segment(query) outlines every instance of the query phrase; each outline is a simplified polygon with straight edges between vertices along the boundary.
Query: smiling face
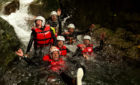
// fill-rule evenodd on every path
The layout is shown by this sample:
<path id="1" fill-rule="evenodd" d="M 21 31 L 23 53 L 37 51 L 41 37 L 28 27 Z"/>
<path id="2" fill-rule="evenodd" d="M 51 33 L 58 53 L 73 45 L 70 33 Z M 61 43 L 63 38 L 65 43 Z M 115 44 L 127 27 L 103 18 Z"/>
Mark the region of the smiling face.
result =
<path id="1" fill-rule="evenodd" d="M 57 16 L 56 15 L 52 15 L 52 17 L 51 15 L 52 21 L 56 21 L 57 20 Z"/>
<path id="2" fill-rule="evenodd" d="M 74 31 L 74 29 L 72 28 L 68 28 L 68 32 L 73 33 Z"/>
<path id="3" fill-rule="evenodd" d="M 56 61 L 59 60 L 59 52 L 58 51 L 54 51 L 52 54 L 52 59 Z"/>
<path id="4" fill-rule="evenodd" d="M 57 44 L 58 44 L 58 47 L 62 47 L 64 42 L 61 40 L 59 40 Z"/>
<path id="5" fill-rule="evenodd" d="M 35 22 L 36 26 L 42 26 L 42 20 L 36 20 Z"/>
<path id="6" fill-rule="evenodd" d="M 90 40 L 86 39 L 83 40 L 83 41 L 86 46 L 89 44 L 90 44 Z"/>

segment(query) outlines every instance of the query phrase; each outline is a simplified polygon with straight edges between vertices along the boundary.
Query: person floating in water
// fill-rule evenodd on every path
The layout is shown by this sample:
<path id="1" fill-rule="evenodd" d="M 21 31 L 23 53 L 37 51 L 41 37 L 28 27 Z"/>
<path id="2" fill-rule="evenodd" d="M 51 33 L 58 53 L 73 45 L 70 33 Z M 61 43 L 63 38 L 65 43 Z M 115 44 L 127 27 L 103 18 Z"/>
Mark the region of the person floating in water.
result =
<path id="1" fill-rule="evenodd" d="M 63 58 L 61 58 L 60 52 L 58 48 L 54 46 L 53 45 L 50 49 L 50 53 L 44 56 L 43 57 L 42 59 L 43 61 L 48 63 L 47 67 L 46 68 L 53 73 L 53 72 L 58 74 L 67 85 L 82 85 L 82 79 L 84 75 L 84 72 L 82 67 L 78 67 L 77 70 L 76 78 L 73 78 L 66 74 L 65 71 L 65 70 L 69 69 L 68 68 L 64 59 L 63 61 Z M 17 52 L 16 50 L 16 54 L 19 56 L 20 56 L 26 60 L 28 59 L 28 57 L 24 57 L 24 54 L 22 50 L 20 48 Z M 28 60 L 27 63 L 29 63 Z"/>
<path id="2" fill-rule="evenodd" d="M 77 49 L 73 56 L 73 57 L 78 56 L 82 56 L 86 59 L 88 60 L 90 57 L 94 57 L 92 58 L 96 57 L 94 56 L 94 52 L 98 51 L 103 49 L 103 43 L 104 45 L 103 41 L 105 34 L 103 34 L 101 35 L 100 46 L 96 47 L 95 48 L 93 44 L 91 44 L 91 37 L 89 35 L 85 35 L 83 39 L 83 44 L 79 44 L 77 45 Z"/>
<path id="3" fill-rule="evenodd" d="M 78 34 L 79 35 L 85 34 L 89 32 L 90 32 L 90 30 L 91 28 L 84 30 L 86 31 L 79 32 L 75 31 L 75 27 L 76 28 L 74 24 L 72 23 L 67 26 L 68 30 L 68 31 L 62 33 L 63 36 L 65 37 L 67 44 L 72 44 L 76 42 Z"/>
<path id="4" fill-rule="evenodd" d="M 70 53 L 70 50 L 64 45 L 65 39 L 63 36 L 57 36 L 57 43 L 56 47 L 60 50 L 60 55 L 63 56 L 68 57 L 67 54 L 68 53 Z"/>

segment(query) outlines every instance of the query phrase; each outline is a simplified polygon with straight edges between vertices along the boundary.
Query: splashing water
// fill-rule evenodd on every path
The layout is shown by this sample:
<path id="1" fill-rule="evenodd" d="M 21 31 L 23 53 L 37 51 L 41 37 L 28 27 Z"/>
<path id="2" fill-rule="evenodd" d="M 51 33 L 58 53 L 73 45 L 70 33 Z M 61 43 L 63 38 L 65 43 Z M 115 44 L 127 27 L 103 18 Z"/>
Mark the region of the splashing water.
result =
<path id="1" fill-rule="evenodd" d="M 29 42 L 30 34 L 31 32 L 29 28 L 30 28 L 28 23 L 27 22 L 26 18 L 33 18 L 33 16 L 28 13 L 28 8 L 31 2 L 33 2 L 33 0 L 19 0 L 20 5 L 19 10 L 18 10 L 14 13 L 9 14 L 11 15 L 1 15 L 1 17 L 11 24 L 13 26 L 16 33 L 18 37 L 25 46 L 27 46 L 28 42 Z"/>

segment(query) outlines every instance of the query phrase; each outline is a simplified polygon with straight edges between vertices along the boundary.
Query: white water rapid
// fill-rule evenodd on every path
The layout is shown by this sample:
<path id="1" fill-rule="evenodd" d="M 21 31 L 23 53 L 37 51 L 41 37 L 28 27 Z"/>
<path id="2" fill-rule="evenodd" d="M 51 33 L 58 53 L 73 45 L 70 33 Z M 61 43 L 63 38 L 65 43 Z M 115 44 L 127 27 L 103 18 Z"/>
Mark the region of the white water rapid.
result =
<path id="1" fill-rule="evenodd" d="M 18 37 L 25 46 L 27 46 L 28 42 L 29 42 L 30 36 L 31 31 L 28 23 L 26 19 L 28 18 L 32 18 L 33 16 L 28 13 L 28 8 L 31 2 L 33 2 L 33 0 L 19 0 L 20 6 L 18 11 L 17 9 L 15 13 L 11 13 L 10 15 L 1 15 L 0 17 L 1 17 L 14 27 L 14 29 Z"/>

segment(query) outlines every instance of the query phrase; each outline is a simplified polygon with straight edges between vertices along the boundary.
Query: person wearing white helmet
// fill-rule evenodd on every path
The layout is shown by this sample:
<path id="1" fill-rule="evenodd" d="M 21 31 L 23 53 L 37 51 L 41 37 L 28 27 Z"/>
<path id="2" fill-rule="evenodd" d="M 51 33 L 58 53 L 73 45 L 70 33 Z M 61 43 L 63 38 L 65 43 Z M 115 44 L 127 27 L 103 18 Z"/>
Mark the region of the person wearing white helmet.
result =
<path id="1" fill-rule="evenodd" d="M 45 23 L 45 18 L 41 16 L 37 16 L 35 20 L 34 27 L 33 26 L 31 36 L 26 52 L 26 54 L 29 54 L 30 50 L 32 46 L 33 41 L 34 43 L 34 53 L 35 57 L 40 56 L 42 56 L 48 53 L 48 51 L 43 51 L 49 49 L 50 46 L 52 45 L 56 45 L 56 38 L 51 28 L 49 27 L 51 26 L 46 26 Z"/>
<path id="2" fill-rule="evenodd" d="M 57 20 L 57 12 L 56 11 L 52 11 L 50 15 L 53 22 L 56 22 Z"/>
<path id="3" fill-rule="evenodd" d="M 100 46 L 94 47 L 93 43 L 92 45 L 91 42 L 91 37 L 89 35 L 85 35 L 83 38 L 83 44 L 79 44 L 77 45 L 77 49 L 74 55 L 73 54 L 73 58 L 75 56 L 82 56 L 86 59 L 88 60 L 89 58 L 89 56 L 94 57 L 95 57 L 94 54 L 94 52 L 98 51 L 103 49 L 103 41 L 105 34 L 101 34 Z M 90 57 L 90 59 L 91 59 L 91 58 Z"/>
<path id="4" fill-rule="evenodd" d="M 65 55 L 68 55 L 66 54 L 70 52 L 64 44 L 65 40 L 66 39 L 62 36 L 57 36 L 57 47 L 60 51 L 60 55 L 66 57 L 68 57 Z"/>
<path id="5" fill-rule="evenodd" d="M 40 28 L 44 26 L 45 26 L 45 18 L 41 16 L 37 16 L 35 19 L 35 26 Z"/>
<path id="6" fill-rule="evenodd" d="M 43 57 L 43 61 L 46 61 L 50 63 L 50 70 L 54 71 L 55 72 L 59 73 L 60 70 L 65 70 L 65 61 L 60 57 L 60 53 L 58 52 L 60 52 L 58 48 L 54 46 L 53 45 L 50 49 L 50 53 L 46 55 Z"/>
<path id="7" fill-rule="evenodd" d="M 66 39 L 67 41 L 66 40 L 67 44 L 72 44 L 76 42 L 76 39 L 78 35 L 80 35 L 85 34 L 89 32 L 89 29 L 85 29 L 87 30 L 81 32 L 75 31 L 75 27 L 76 28 L 74 24 L 72 23 L 71 23 L 67 26 L 68 30 L 69 31 L 64 32 L 63 35 Z"/>
<path id="8" fill-rule="evenodd" d="M 86 35 L 85 35 L 83 39 L 84 44 L 87 46 L 90 44 L 91 38 L 90 36 Z"/>
<path id="9" fill-rule="evenodd" d="M 78 67 L 77 70 L 76 74 L 77 72 L 76 78 L 73 78 L 66 73 L 65 71 L 68 70 L 68 67 L 65 60 L 62 60 L 64 59 L 59 56 L 61 56 L 60 53 L 59 49 L 56 47 L 54 46 L 50 48 L 50 54 L 49 55 L 45 55 L 43 58 L 43 61 L 46 61 L 50 63 L 49 67 L 52 72 L 56 72 L 59 76 L 60 75 L 61 78 L 64 82 L 65 83 L 68 85 L 77 85 L 75 84 L 80 85 L 82 84 L 82 79 L 84 75 L 84 72 L 82 67 Z"/>
<path id="10" fill-rule="evenodd" d="M 56 11 L 52 11 L 50 15 L 50 17 L 47 21 L 47 25 L 48 24 L 55 29 L 56 33 L 62 34 L 60 33 L 61 31 L 61 18 L 60 20 L 61 13 L 61 9 L 58 9 L 56 13 Z"/>
<path id="11" fill-rule="evenodd" d="M 64 58 L 61 58 L 59 49 L 57 47 L 53 46 L 50 48 L 50 50 L 49 54 L 47 54 L 44 56 L 43 56 L 42 60 L 45 62 L 42 64 L 45 64 L 45 69 L 47 65 L 48 70 L 47 71 L 52 73 L 49 74 L 53 74 L 54 73 L 59 75 L 64 82 L 65 83 L 68 85 L 76 85 L 77 82 L 77 85 L 81 85 L 83 76 L 84 76 L 84 70 L 81 66 L 75 67 L 77 68 L 77 72 L 75 73 L 77 73 L 76 77 L 73 78 L 67 74 L 67 70 L 69 70 L 68 72 L 71 70 L 67 68 L 69 68 L 67 65 L 65 60 L 62 59 Z M 30 65 L 40 66 L 41 65 L 36 65 L 36 64 L 35 62 L 31 62 L 33 61 L 29 58 L 24 56 L 22 49 L 18 49 L 20 50 L 16 51 L 16 54 L 22 58 Z M 49 76 L 48 73 L 47 76 Z"/>

